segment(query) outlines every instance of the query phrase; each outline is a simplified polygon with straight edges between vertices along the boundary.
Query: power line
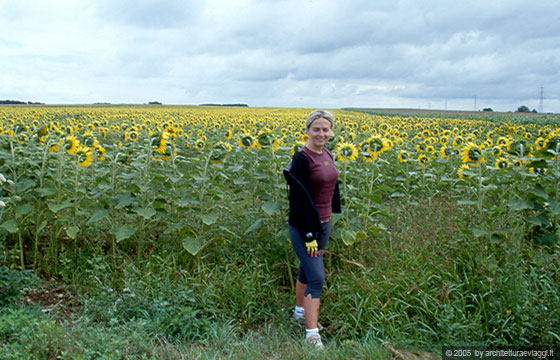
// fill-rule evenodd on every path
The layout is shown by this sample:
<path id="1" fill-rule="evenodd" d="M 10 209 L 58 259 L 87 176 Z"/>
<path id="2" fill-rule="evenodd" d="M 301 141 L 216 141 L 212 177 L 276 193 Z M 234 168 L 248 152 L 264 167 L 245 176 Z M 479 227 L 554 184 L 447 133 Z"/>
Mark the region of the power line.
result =
<path id="1" fill-rule="evenodd" d="M 544 113 L 544 86 L 541 86 L 540 94 L 539 105 L 539 113 Z"/>

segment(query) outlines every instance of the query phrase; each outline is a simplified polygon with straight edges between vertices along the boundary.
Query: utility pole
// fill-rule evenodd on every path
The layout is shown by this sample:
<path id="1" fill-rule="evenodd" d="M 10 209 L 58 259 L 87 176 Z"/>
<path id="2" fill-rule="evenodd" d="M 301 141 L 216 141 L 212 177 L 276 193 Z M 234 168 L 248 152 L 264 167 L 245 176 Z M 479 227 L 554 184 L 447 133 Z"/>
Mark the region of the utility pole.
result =
<path id="1" fill-rule="evenodd" d="M 477 111 L 477 97 L 475 94 L 474 101 L 474 105 L 473 110 L 476 111 Z"/>
<path id="2" fill-rule="evenodd" d="M 539 113 L 544 113 L 544 106 L 543 102 L 544 98 L 544 86 L 541 86 L 539 102 Z"/>

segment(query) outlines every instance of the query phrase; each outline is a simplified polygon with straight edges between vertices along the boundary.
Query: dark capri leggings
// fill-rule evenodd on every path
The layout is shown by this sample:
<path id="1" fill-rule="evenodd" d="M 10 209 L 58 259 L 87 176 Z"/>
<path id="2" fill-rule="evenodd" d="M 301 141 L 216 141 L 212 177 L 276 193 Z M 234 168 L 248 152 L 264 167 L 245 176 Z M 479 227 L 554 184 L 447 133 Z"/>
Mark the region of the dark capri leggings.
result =
<path id="1" fill-rule="evenodd" d="M 291 241 L 296 254 L 300 261 L 300 266 L 297 280 L 301 283 L 307 285 L 307 286 L 304 296 L 311 294 L 312 298 L 320 298 L 325 278 L 324 262 L 322 252 L 318 257 L 313 257 L 307 254 L 307 252 L 303 235 L 298 229 L 290 225 L 289 228 Z M 320 249 L 325 250 L 330 235 L 331 227 L 331 222 L 329 221 L 321 224 L 322 228 L 322 232 L 319 235 L 317 241 Z"/>

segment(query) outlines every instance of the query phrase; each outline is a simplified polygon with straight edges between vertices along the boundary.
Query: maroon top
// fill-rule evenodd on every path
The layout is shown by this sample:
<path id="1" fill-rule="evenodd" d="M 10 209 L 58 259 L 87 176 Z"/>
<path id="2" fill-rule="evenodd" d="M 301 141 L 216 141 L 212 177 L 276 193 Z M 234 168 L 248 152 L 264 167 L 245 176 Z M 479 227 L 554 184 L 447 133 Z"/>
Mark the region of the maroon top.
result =
<path id="1" fill-rule="evenodd" d="M 327 148 L 323 148 L 322 153 L 319 154 L 310 150 L 305 146 L 300 150 L 307 158 L 309 162 L 310 174 L 310 188 L 314 202 L 319 212 L 321 222 L 325 222 L 330 220 L 332 213 L 332 199 L 334 192 L 336 183 L 338 179 L 338 171 L 334 165 L 333 157 Z"/>

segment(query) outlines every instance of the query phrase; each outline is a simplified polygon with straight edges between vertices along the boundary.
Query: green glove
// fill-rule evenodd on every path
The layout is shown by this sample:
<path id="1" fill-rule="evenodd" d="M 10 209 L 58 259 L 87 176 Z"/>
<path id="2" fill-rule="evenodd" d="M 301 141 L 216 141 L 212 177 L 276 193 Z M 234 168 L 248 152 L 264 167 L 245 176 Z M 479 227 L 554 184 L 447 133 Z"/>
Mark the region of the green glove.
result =
<path id="1" fill-rule="evenodd" d="M 306 242 L 305 245 L 307 249 L 307 252 L 314 252 L 318 251 L 318 244 L 316 240 L 314 240 L 310 242 Z"/>

